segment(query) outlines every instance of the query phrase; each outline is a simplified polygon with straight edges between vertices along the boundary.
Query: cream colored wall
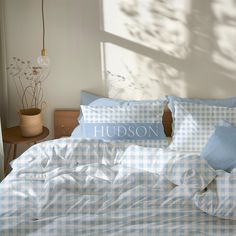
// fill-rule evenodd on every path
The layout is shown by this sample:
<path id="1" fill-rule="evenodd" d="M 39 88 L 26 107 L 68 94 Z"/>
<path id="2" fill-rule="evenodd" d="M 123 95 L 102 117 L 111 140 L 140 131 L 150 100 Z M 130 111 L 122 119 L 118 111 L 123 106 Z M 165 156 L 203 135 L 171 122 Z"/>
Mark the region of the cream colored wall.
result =
<path id="1" fill-rule="evenodd" d="M 106 61 L 105 69 L 115 72 L 119 65 L 130 67 L 134 75 L 141 78 L 133 83 L 148 84 L 151 97 L 159 97 L 165 94 L 172 94 L 190 97 L 226 97 L 236 95 L 236 75 L 235 70 L 228 70 L 218 64 L 212 63 L 212 45 L 217 43 L 214 38 L 200 37 L 196 38 L 189 47 L 193 53 L 183 61 L 175 58 L 146 45 L 141 45 L 131 37 L 125 38 L 121 35 L 112 34 L 116 29 L 127 35 L 122 28 L 119 21 L 112 13 L 112 9 L 108 8 L 109 15 L 108 20 L 112 32 L 108 33 L 100 30 L 99 8 L 102 1 L 96 0 L 46 0 L 45 5 L 46 29 L 46 48 L 51 60 L 51 75 L 44 84 L 44 94 L 47 102 L 47 106 L 44 115 L 46 125 L 53 131 L 53 112 L 55 108 L 79 108 L 79 94 L 81 90 L 86 90 L 100 94 L 107 94 L 102 78 L 100 42 L 105 41 L 111 44 L 106 44 L 104 56 Z M 39 54 L 41 47 L 41 23 L 40 0 L 5 0 L 7 50 L 8 62 L 14 55 L 23 59 L 35 59 Z M 213 16 L 209 16 L 205 9 L 207 5 L 216 1 L 197 0 L 193 6 L 199 10 L 198 14 L 199 20 L 203 19 L 200 30 L 190 22 L 188 26 L 190 30 L 189 37 L 196 33 L 207 33 L 206 36 L 214 30 Z M 18 103 L 13 84 L 9 83 L 10 96 L 9 119 L 9 125 L 15 125 L 18 121 L 17 113 Z M 119 93 L 119 88 L 116 97 L 134 97 L 135 99 L 148 97 L 149 93 L 142 94 L 139 90 L 136 94 L 134 87 L 124 83 L 126 94 Z M 168 74 L 165 78 L 158 78 L 159 61 L 171 65 L 178 73 L 172 70 L 168 72 L 174 74 L 176 78 L 168 78 Z M 155 80 L 155 72 L 157 78 L 161 80 L 154 86 L 145 80 L 148 76 Z M 236 18 L 231 5 L 224 4 L 226 11 L 230 12 L 234 20 Z M 226 33 L 221 32 L 229 38 L 228 30 L 234 35 L 235 31 L 226 26 Z M 131 0 L 120 0 L 122 3 L 135 2 Z M 236 66 L 233 54 L 231 63 Z M 121 74 L 126 76 L 126 71 L 121 70 Z M 140 22 L 145 22 L 146 18 L 140 18 Z M 113 86 L 119 87 L 120 83 L 114 83 Z M 104 0 L 103 5 L 111 1 Z M 120 48 L 121 54 L 116 51 Z M 151 39 L 155 42 L 155 38 Z"/>
<path id="2" fill-rule="evenodd" d="M 98 41 L 98 7 L 94 1 L 68 0 L 46 0 L 45 5 L 46 35 L 46 45 L 47 53 L 51 60 L 51 72 L 49 77 L 44 84 L 44 94 L 47 104 L 44 114 L 45 123 L 53 133 L 53 111 L 57 108 L 79 108 L 79 94 L 82 89 L 91 91 L 99 94 L 103 94 L 103 84 L 101 76 L 100 55 L 100 45 Z M 29 59 L 36 60 L 40 52 L 42 42 L 41 19 L 41 1 L 37 0 L 5 0 L 7 29 L 7 48 L 8 62 L 14 55 L 26 60 Z M 19 104 L 12 81 L 9 80 L 10 99 L 9 126 L 18 124 L 17 110 Z"/>

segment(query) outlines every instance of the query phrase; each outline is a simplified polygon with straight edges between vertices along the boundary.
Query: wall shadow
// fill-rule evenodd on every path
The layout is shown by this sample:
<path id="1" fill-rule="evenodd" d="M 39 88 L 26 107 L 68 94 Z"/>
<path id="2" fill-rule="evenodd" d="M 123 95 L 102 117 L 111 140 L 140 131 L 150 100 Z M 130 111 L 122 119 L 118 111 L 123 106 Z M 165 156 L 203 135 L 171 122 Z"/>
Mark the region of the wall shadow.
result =
<path id="1" fill-rule="evenodd" d="M 235 95 L 236 79 L 236 45 L 234 42 L 234 36 L 236 36 L 236 5 L 233 0 L 177 0 L 173 1 L 151 0 L 144 1 L 140 0 L 126 0 L 115 1 L 103 0 L 101 3 L 101 16 L 102 20 L 101 35 L 101 40 L 104 45 L 103 57 L 104 63 L 105 79 L 108 89 L 109 96 L 113 97 L 130 98 L 131 93 L 134 99 L 150 98 L 154 98 L 169 94 L 190 97 L 225 97 Z"/>

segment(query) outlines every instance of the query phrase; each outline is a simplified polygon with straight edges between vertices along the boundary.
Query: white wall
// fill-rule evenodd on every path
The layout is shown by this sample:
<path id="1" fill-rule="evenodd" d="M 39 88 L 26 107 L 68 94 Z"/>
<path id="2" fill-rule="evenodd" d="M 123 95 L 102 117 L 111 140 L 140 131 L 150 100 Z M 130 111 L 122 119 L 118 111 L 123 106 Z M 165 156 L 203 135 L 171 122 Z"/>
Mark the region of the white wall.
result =
<path id="1" fill-rule="evenodd" d="M 79 108 L 79 95 L 81 89 L 87 89 L 94 92 L 103 93 L 103 86 L 101 78 L 101 74 L 100 59 L 99 55 L 100 51 L 97 41 L 96 33 L 98 29 L 97 24 L 99 24 L 96 14 L 98 14 L 97 9 L 93 4 L 96 1 L 60 0 L 46 0 L 45 5 L 46 35 L 46 45 L 47 53 L 51 60 L 51 70 L 50 77 L 44 82 L 44 93 L 47 103 L 45 114 L 45 124 L 53 131 L 53 112 L 55 108 Z M 42 40 L 41 19 L 41 1 L 37 0 L 8 0 L 4 2 L 6 6 L 7 38 L 7 46 L 8 62 L 14 55 L 26 60 L 31 59 L 36 61 L 41 49 Z M 14 125 L 18 123 L 17 111 L 19 108 L 15 91 L 12 81 L 9 82 L 10 97 L 10 106 L 9 125 Z"/>
<path id="2" fill-rule="evenodd" d="M 103 41 L 108 42 L 104 46 L 103 57 L 105 61 L 104 68 L 116 74 L 120 74 L 128 79 L 125 82 L 114 77 L 104 81 L 110 84 L 108 94 L 113 97 L 132 98 L 136 99 L 160 97 L 166 94 L 172 94 L 190 97 L 226 97 L 236 95 L 236 65 L 235 44 L 236 28 L 230 26 L 230 23 L 224 22 L 225 16 L 230 16 L 232 21 L 236 22 L 236 6 L 231 0 L 212 1 L 198 0 L 192 1 L 188 0 L 174 1 L 183 6 L 177 6 L 178 11 L 173 12 L 172 16 L 176 17 L 176 22 L 171 22 L 163 16 L 162 22 L 150 9 L 150 5 L 158 11 L 162 9 L 159 0 L 136 1 L 130 0 L 113 1 L 109 0 L 100 1 L 96 0 L 46 0 L 45 5 L 46 30 L 46 45 L 47 53 L 51 59 L 51 75 L 44 84 L 44 93 L 47 103 L 47 107 L 44 114 L 46 125 L 53 131 L 53 112 L 55 108 L 79 108 L 79 94 L 81 90 L 86 90 L 100 94 L 106 94 L 102 73 L 101 49 L 99 44 Z M 5 0 L 7 50 L 8 62 L 14 55 L 23 59 L 35 59 L 39 55 L 41 47 L 41 23 L 40 0 Z M 16 94 L 12 83 L 9 84 L 10 98 L 9 125 L 15 125 L 18 121 L 17 113 L 18 105 Z M 178 49 L 185 47 L 187 52 L 185 56 L 180 56 Z M 155 35 L 155 30 L 164 31 L 164 36 L 158 41 L 159 34 Z M 99 18 L 100 8 L 104 14 L 104 19 Z M 103 22 L 106 31 L 100 30 L 101 22 Z M 172 36 L 175 41 L 169 42 Z"/>

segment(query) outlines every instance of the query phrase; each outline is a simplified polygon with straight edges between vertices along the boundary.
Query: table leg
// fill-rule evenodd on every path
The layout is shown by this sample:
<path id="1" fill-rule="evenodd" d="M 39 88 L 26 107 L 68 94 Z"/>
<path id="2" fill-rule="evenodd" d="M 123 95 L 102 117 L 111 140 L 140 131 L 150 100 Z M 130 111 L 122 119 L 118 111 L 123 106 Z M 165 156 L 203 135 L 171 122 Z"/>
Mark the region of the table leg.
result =
<path id="1" fill-rule="evenodd" d="M 11 152 L 12 147 L 13 149 L 13 144 L 10 144 L 6 158 L 4 160 L 4 172 L 5 176 L 7 173 L 7 169 L 11 158 L 10 159 L 11 154 L 10 156 Z"/>
<path id="2" fill-rule="evenodd" d="M 16 159 L 16 156 L 17 146 L 18 145 L 14 144 L 13 151 L 13 156 L 12 160 Z"/>

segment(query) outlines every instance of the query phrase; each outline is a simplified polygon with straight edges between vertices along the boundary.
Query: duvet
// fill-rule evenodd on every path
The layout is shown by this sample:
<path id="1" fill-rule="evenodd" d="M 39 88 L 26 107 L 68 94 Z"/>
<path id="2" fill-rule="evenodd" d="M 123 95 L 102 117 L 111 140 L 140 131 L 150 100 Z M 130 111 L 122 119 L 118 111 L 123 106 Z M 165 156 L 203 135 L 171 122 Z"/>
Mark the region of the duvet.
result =
<path id="1" fill-rule="evenodd" d="M 53 235 L 160 235 L 236 235 L 236 200 L 235 196 L 236 172 L 229 173 L 214 170 L 203 160 L 196 155 L 185 153 L 176 153 L 166 150 L 159 150 L 151 148 L 141 148 L 137 146 L 128 147 L 121 143 L 106 143 L 101 141 L 87 140 L 80 140 L 69 138 L 50 141 L 35 145 L 16 160 L 11 163 L 13 170 L 3 181 L 0 185 L 0 235 Z"/>

